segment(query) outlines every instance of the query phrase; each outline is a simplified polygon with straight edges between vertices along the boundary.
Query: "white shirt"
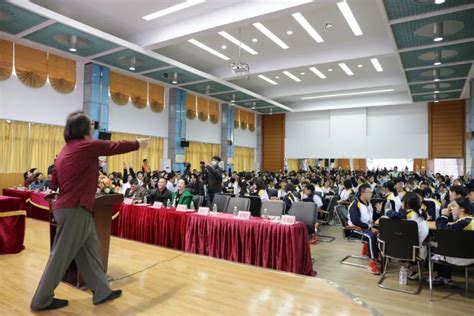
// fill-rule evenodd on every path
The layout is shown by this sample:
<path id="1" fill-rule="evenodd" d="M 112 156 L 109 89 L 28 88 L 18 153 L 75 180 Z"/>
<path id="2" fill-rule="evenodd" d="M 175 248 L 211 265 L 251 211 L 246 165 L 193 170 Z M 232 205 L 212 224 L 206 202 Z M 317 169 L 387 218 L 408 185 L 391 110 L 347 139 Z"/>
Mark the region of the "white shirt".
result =
<path id="1" fill-rule="evenodd" d="M 169 191 L 173 193 L 176 192 L 177 188 L 176 190 L 175 184 L 174 186 L 170 181 L 167 181 L 166 187 Z"/>
<path id="2" fill-rule="evenodd" d="M 340 195 L 340 200 L 343 201 L 349 200 L 349 198 L 352 193 L 352 189 L 347 190 L 347 189 L 344 188 Z"/>
<path id="3" fill-rule="evenodd" d="M 124 183 L 121 188 L 121 192 L 124 196 L 126 191 L 126 190 L 131 187 L 130 183 L 126 182 L 128 183 Z"/>

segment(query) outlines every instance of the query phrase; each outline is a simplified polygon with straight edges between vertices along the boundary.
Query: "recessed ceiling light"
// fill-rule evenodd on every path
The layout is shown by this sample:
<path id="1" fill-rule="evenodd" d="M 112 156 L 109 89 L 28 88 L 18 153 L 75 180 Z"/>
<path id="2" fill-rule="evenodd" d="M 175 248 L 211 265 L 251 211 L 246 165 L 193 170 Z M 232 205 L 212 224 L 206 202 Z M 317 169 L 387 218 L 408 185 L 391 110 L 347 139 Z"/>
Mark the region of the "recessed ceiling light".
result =
<path id="1" fill-rule="evenodd" d="M 202 43 L 194 39 L 189 39 L 188 42 L 210 53 L 226 61 L 230 60 L 230 58 L 217 51 Z"/>
<path id="2" fill-rule="evenodd" d="M 145 20 L 148 21 L 179 11 L 190 7 L 201 3 L 205 2 L 205 0 L 189 0 L 184 2 L 183 2 L 165 9 L 157 11 L 148 15 L 141 17 Z"/>
<path id="3" fill-rule="evenodd" d="M 370 60 L 377 72 L 382 72 L 383 70 L 383 69 L 380 63 L 377 58 L 374 58 L 370 59 Z"/>
<path id="4" fill-rule="evenodd" d="M 360 64 L 356 67 L 361 68 L 364 66 L 361 64 Z"/>
<path id="5" fill-rule="evenodd" d="M 301 78 L 300 80 L 299 78 L 288 71 L 283 71 L 283 75 L 284 74 L 293 80 L 297 82 L 301 82 Z"/>
<path id="6" fill-rule="evenodd" d="M 292 14 L 293 18 L 297 21 L 310 36 L 318 43 L 324 42 L 323 38 L 322 38 L 309 22 L 306 19 L 300 12 Z"/>
<path id="7" fill-rule="evenodd" d="M 255 100 L 252 104 L 252 109 L 255 109 L 256 108 L 256 104 Z"/>
<path id="8" fill-rule="evenodd" d="M 436 22 L 438 23 L 434 23 L 434 34 L 433 41 L 438 42 L 443 40 L 444 35 L 444 31 L 443 22 Z"/>
<path id="9" fill-rule="evenodd" d="M 226 45 L 222 45 L 221 47 L 222 49 L 226 49 L 228 47 Z"/>
<path id="10" fill-rule="evenodd" d="M 279 76 L 275 76 L 275 79 L 279 79 L 280 77 Z"/>
<path id="11" fill-rule="evenodd" d="M 446 0 L 434 0 L 434 3 L 437 4 L 441 4 L 445 3 Z"/>
<path id="12" fill-rule="evenodd" d="M 301 72 L 300 74 L 304 76 L 305 74 L 305 72 Z"/>
<path id="13" fill-rule="evenodd" d="M 363 33 L 349 6 L 347 2 L 343 1 L 344 2 L 338 2 L 337 4 L 339 9 L 343 15 L 349 25 L 355 36 L 359 36 L 364 34 Z"/>
<path id="14" fill-rule="evenodd" d="M 254 22 L 253 26 L 279 46 L 283 49 L 287 49 L 290 47 L 285 43 L 273 33 L 262 24 L 259 22 L 255 23 Z"/>
<path id="15" fill-rule="evenodd" d="M 249 53 L 253 55 L 259 54 L 258 53 L 247 45 L 243 43 L 239 40 L 228 33 L 224 31 L 220 32 L 219 33 L 219 34 L 231 42 L 240 47 Z"/>
<path id="16" fill-rule="evenodd" d="M 271 79 L 263 75 L 258 75 L 258 77 L 264 80 L 273 85 L 278 85 L 278 83 Z"/>
<path id="17" fill-rule="evenodd" d="M 178 84 L 178 73 L 176 72 L 174 72 L 172 82 L 172 84 Z"/>
<path id="18" fill-rule="evenodd" d="M 441 55 L 441 51 L 437 51 L 435 52 L 434 53 L 434 63 L 432 63 L 436 66 L 437 66 L 442 64 Z"/>
<path id="19" fill-rule="evenodd" d="M 441 80 L 439 78 L 435 78 L 434 81 L 436 82 Z"/>
<path id="20" fill-rule="evenodd" d="M 435 91 L 433 92 L 435 93 L 439 93 L 441 91 L 437 90 Z"/>
<path id="21" fill-rule="evenodd" d="M 310 67 L 309 69 L 314 73 L 320 78 L 322 79 L 326 79 L 327 77 L 315 67 Z"/>
<path id="22" fill-rule="evenodd" d="M 293 33 L 293 31 L 289 30 L 287 31 L 287 35 L 292 35 Z"/>
<path id="23" fill-rule="evenodd" d="M 258 42 L 258 39 L 257 38 L 253 38 L 252 41 L 253 42 Z"/>
<path id="24" fill-rule="evenodd" d="M 331 68 L 329 68 L 328 71 L 331 72 L 334 70 Z"/>
<path id="25" fill-rule="evenodd" d="M 329 22 L 325 24 L 326 28 L 330 28 L 333 27 L 333 24 Z"/>
<path id="26" fill-rule="evenodd" d="M 338 64 L 341 69 L 349 76 L 355 75 L 354 74 L 350 69 L 345 63 L 340 63 Z"/>
<path id="27" fill-rule="evenodd" d="M 306 97 L 302 97 L 301 100 L 317 99 L 324 98 L 328 98 L 344 96 L 360 95 L 371 94 L 379 93 L 390 92 L 394 91 L 394 89 L 385 89 L 383 90 L 376 90 L 366 91 L 356 92 L 346 93 L 336 94 L 326 95 L 316 96 Z"/>
<path id="28" fill-rule="evenodd" d="M 130 60 L 129 70 L 131 71 L 135 71 L 136 70 L 135 65 L 136 67 L 136 59 L 135 57 L 131 57 Z"/>
<path id="29" fill-rule="evenodd" d="M 70 35 L 69 40 L 69 51 L 72 52 L 77 52 L 77 36 L 73 34 L 74 35 Z"/>

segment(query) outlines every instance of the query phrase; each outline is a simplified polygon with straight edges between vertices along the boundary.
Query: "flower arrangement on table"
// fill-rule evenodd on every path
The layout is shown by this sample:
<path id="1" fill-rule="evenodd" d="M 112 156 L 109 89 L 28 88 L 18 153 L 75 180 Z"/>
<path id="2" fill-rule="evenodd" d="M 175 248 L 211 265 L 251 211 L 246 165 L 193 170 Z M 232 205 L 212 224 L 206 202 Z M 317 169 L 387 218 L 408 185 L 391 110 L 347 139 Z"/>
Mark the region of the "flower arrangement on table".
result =
<path id="1" fill-rule="evenodd" d="M 98 179 L 98 186 L 97 193 L 100 194 L 115 194 L 120 193 L 120 186 L 116 185 L 114 185 L 110 179 L 106 176 L 102 175 L 100 175 Z"/>

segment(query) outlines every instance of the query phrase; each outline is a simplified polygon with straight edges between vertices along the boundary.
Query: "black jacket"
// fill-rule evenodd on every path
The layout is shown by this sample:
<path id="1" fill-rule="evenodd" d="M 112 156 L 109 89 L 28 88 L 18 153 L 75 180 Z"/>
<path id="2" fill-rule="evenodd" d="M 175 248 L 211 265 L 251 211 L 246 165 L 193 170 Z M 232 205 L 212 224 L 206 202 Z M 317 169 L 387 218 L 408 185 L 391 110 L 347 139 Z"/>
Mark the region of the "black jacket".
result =
<path id="1" fill-rule="evenodd" d="M 208 173 L 207 174 L 208 192 L 211 193 L 220 193 L 222 190 L 222 184 L 223 180 L 222 171 L 218 166 L 213 167 L 211 166 L 204 166 L 206 167 L 202 167 L 203 171 Z"/>
<path id="2" fill-rule="evenodd" d="M 158 190 L 153 190 L 150 195 L 147 196 L 147 202 L 148 204 L 152 204 L 155 202 L 161 202 L 166 205 L 168 200 L 171 200 L 172 192 L 167 189 L 165 187 L 163 192 L 161 192 L 157 189 Z"/>

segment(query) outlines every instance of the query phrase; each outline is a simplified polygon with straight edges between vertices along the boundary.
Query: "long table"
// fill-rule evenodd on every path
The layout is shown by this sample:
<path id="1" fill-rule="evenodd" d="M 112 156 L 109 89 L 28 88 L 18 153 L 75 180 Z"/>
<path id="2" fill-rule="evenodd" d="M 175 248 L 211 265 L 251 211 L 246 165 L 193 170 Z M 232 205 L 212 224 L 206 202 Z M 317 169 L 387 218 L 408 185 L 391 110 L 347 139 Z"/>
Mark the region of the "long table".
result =
<path id="1" fill-rule="evenodd" d="M 8 196 L 20 198 L 24 201 L 24 208 L 27 212 L 28 217 L 45 221 L 49 221 L 49 202 L 43 198 L 47 195 L 42 192 L 38 192 L 27 190 L 22 190 L 16 189 L 10 188 L 12 189 L 3 189 L 3 195 Z"/>
<path id="2" fill-rule="evenodd" d="M 6 196 L 0 196 L 0 254 L 8 254 L 21 252 L 24 248 L 25 226 L 25 220 L 26 212 L 24 209 L 25 204 L 22 198 Z"/>
<path id="3" fill-rule="evenodd" d="M 306 225 L 300 221 L 292 225 L 286 225 L 265 221 L 260 218 L 253 217 L 249 220 L 235 220 L 231 214 L 218 213 L 218 215 L 203 216 L 193 212 L 180 212 L 173 209 L 157 209 L 147 206 L 119 204 L 115 209 L 113 232 L 116 236 L 184 251 L 262 267 L 306 275 L 317 275 L 313 270 Z"/>

